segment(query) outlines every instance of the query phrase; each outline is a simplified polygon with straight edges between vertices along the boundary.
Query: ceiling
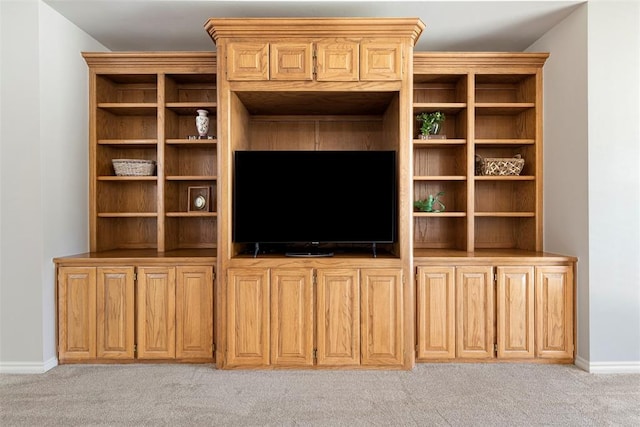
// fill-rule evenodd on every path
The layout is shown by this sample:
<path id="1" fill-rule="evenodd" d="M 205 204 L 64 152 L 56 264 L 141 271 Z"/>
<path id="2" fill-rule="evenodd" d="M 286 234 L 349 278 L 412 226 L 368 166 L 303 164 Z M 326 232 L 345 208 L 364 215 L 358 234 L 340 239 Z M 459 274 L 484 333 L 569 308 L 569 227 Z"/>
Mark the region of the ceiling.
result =
<path id="1" fill-rule="evenodd" d="M 204 29 L 204 23 L 211 17 L 418 17 L 425 23 L 426 27 L 416 47 L 416 51 L 522 51 L 586 1 L 545 0 L 513 1 L 504 0 L 492 1 L 429 0 L 417 1 L 383 1 L 367 0 L 345 1 L 330 0 L 318 1 L 248 1 L 186 0 L 180 1 L 150 0 L 42 0 L 109 49 L 115 51 L 215 50 L 214 44 Z"/>

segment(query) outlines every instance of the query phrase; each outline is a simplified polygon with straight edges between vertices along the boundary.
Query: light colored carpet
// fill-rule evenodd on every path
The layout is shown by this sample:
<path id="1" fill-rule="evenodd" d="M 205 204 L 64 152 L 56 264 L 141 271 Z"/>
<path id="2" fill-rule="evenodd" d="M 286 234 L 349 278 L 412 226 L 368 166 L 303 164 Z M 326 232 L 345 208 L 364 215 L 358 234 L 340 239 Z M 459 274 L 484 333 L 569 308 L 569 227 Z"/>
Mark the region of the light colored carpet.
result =
<path id="1" fill-rule="evenodd" d="M 222 371 L 211 365 L 68 365 L 57 367 L 42 375 L 0 375 L 0 425 L 5 426 L 345 426 L 381 425 L 388 426 L 640 426 L 640 375 L 596 375 L 587 373 L 571 365 L 495 364 L 420 364 L 412 371 Z"/>

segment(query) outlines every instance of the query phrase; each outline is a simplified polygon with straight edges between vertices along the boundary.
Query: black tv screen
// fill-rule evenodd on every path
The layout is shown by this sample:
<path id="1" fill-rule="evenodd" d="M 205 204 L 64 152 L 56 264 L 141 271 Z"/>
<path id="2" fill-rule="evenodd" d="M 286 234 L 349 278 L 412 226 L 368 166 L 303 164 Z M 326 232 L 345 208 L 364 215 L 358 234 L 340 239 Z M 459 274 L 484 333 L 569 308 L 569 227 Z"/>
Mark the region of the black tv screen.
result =
<path id="1" fill-rule="evenodd" d="M 397 209 L 396 182 L 396 155 L 394 151 L 235 151 L 233 198 L 233 241 L 239 243 L 392 243 L 396 241 L 396 213 Z"/>

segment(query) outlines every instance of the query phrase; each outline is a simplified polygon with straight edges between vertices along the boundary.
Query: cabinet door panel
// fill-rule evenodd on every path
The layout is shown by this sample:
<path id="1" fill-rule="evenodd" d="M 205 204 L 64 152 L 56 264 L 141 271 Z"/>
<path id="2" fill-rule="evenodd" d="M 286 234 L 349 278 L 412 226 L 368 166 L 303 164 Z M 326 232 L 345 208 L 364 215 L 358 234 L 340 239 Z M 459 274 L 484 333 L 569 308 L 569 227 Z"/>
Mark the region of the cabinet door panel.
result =
<path id="1" fill-rule="evenodd" d="M 59 360 L 67 360 L 92 359 L 96 357 L 96 269 L 92 267 L 60 267 L 58 272 L 59 330 Z"/>
<path id="2" fill-rule="evenodd" d="M 267 269 L 229 269 L 227 287 L 227 347 L 227 365 L 231 367 L 236 366 L 263 366 L 269 364 L 269 338 L 270 334 L 269 315 L 269 277 Z"/>
<path id="3" fill-rule="evenodd" d="M 497 267 L 497 358 L 534 358 L 534 271 L 533 267 Z"/>
<path id="4" fill-rule="evenodd" d="M 569 266 L 555 266 L 553 267 L 536 267 L 536 352 L 538 357 L 547 358 L 574 359 L 573 336 L 573 269 Z"/>
<path id="5" fill-rule="evenodd" d="M 418 267 L 417 307 L 417 321 L 418 351 L 417 358 L 422 359 L 448 359 L 455 358 L 455 267 Z"/>
<path id="6" fill-rule="evenodd" d="M 275 365 L 313 365 L 313 302 L 312 269 L 276 269 L 271 271 L 271 363 Z"/>
<path id="7" fill-rule="evenodd" d="M 359 81 L 359 43 L 345 41 L 343 42 L 317 42 L 317 70 L 316 81 Z"/>
<path id="8" fill-rule="evenodd" d="M 402 79 L 402 43 L 396 42 L 391 42 L 379 40 L 364 42 L 360 43 L 360 81 L 394 81 Z"/>
<path id="9" fill-rule="evenodd" d="M 138 272 L 137 325 L 138 343 L 138 359 L 160 359 L 175 358 L 175 268 L 169 267 L 139 267 Z"/>
<path id="10" fill-rule="evenodd" d="M 197 358 L 213 358 L 213 268 L 209 266 L 177 266 L 176 274 L 176 357 L 180 359 Z"/>
<path id="11" fill-rule="evenodd" d="M 286 80 L 309 81 L 313 79 L 313 48 L 312 43 L 290 43 L 280 42 L 270 44 L 270 80 Z"/>
<path id="12" fill-rule="evenodd" d="M 125 267 L 105 268 L 99 267 L 97 271 L 97 358 L 134 359 L 134 267 Z"/>
<path id="13" fill-rule="evenodd" d="M 360 315 L 360 300 L 358 270 L 352 269 L 320 269 L 317 273 L 318 280 L 317 291 L 317 365 L 358 365 L 360 361 L 360 329 L 359 325 Z"/>
<path id="14" fill-rule="evenodd" d="M 494 293 L 492 280 L 492 267 L 457 267 L 456 272 L 457 337 L 457 357 L 464 358 L 493 358 L 494 330 Z"/>
<path id="15" fill-rule="evenodd" d="M 227 53 L 227 79 L 231 81 L 260 81 L 269 79 L 269 44 L 260 42 L 233 42 L 226 45 Z"/>
<path id="16" fill-rule="evenodd" d="M 361 274 L 361 317 L 362 365 L 401 365 L 403 361 L 403 354 L 402 289 L 402 271 L 398 269 L 362 269 Z"/>

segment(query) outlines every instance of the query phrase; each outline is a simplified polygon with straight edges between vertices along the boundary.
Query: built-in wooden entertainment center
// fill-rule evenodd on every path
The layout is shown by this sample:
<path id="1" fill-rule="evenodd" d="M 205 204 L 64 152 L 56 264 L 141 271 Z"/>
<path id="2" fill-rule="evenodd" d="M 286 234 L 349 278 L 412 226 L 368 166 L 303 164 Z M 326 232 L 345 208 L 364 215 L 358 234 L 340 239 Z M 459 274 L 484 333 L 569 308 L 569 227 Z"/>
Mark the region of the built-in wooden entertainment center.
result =
<path id="1" fill-rule="evenodd" d="M 425 25 L 417 19 L 383 18 L 222 19 L 210 19 L 204 27 L 215 43 L 217 52 L 149 52 L 83 53 L 90 70 L 90 179 L 90 253 L 56 258 L 58 299 L 59 363 L 85 362 L 94 363 L 149 361 L 214 362 L 218 368 L 356 368 L 411 369 L 417 361 L 525 361 L 571 363 L 574 359 L 574 257 L 542 253 L 542 70 L 547 53 L 419 53 L 412 50 Z M 276 253 L 249 255 L 244 245 L 233 242 L 233 155 L 236 150 L 394 150 L 397 155 L 397 240 L 381 247 L 377 256 L 356 247 L 331 257 L 292 258 Z M 520 175 L 477 175 L 475 158 L 510 158 L 518 154 L 526 161 Z M 418 139 L 416 114 L 437 111 L 445 112 L 444 139 Z M 154 160 L 157 168 L 152 176 L 115 176 L 111 161 L 121 158 Z M 443 191 L 444 212 L 414 212 L 413 202 Z M 196 137 L 195 110 L 209 111 L 209 137 Z M 205 210 L 193 209 L 193 190 L 208 197 Z M 376 208 L 375 199 L 361 214 Z"/>

